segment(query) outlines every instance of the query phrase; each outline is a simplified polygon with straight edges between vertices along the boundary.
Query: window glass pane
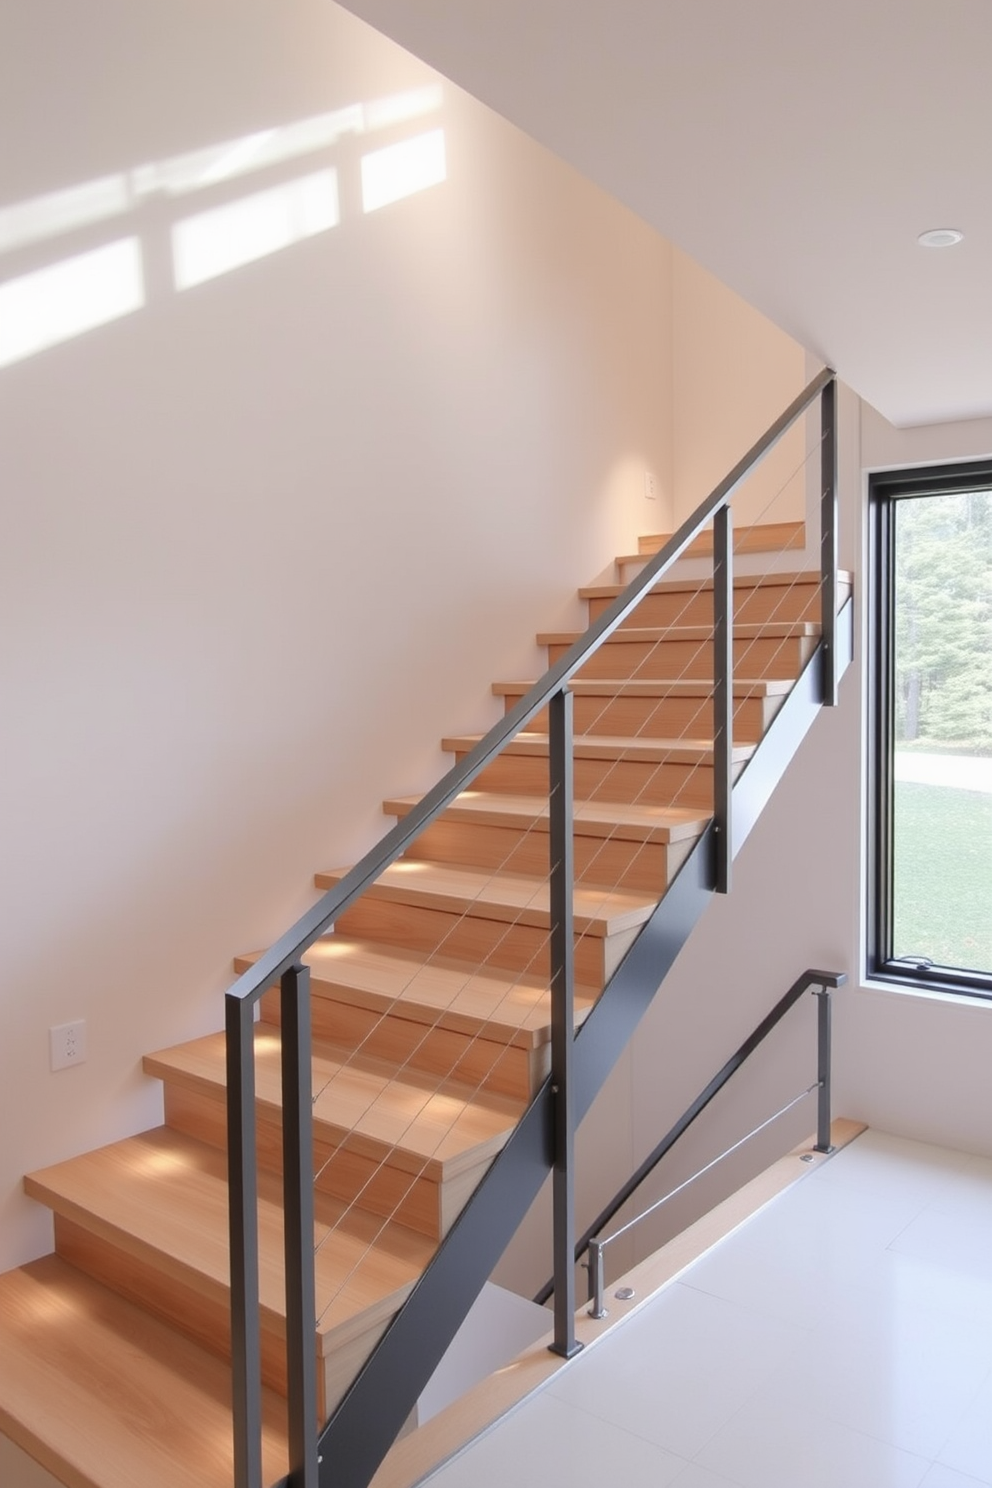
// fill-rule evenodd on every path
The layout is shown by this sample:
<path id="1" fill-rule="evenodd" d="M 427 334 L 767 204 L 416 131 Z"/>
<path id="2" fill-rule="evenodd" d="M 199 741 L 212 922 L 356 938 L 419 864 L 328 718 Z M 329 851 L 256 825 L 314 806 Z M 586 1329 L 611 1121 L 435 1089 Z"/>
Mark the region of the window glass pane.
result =
<path id="1" fill-rule="evenodd" d="M 893 958 L 971 971 L 992 972 L 992 491 L 978 491 L 904 498 L 894 502 L 895 536 L 894 645 Z"/>

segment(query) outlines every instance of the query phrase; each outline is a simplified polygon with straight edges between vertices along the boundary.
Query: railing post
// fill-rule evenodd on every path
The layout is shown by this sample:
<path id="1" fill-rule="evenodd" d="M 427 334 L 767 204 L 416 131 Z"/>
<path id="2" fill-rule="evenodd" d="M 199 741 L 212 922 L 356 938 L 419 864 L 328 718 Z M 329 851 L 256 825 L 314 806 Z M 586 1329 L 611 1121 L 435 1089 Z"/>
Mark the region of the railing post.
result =
<path id="1" fill-rule="evenodd" d="M 604 1304 L 605 1284 L 605 1266 L 604 1247 L 598 1239 L 590 1239 L 588 1250 L 589 1288 L 589 1304 L 588 1313 L 591 1318 L 598 1320 L 605 1318 L 608 1314 Z"/>
<path id="2" fill-rule="evenodd" d="M 555 1287 L 553 1352 L 568 1359 L 581 1348 L 575 1337 L 574 1100 L 571 1079 L 574 1044 L 574 1004 L 573 697 L 567 686 L 558 690 L 549 701 L 549 842 L 550 858 L 551 1080 L 554 1099 L 553 1238 Z"/>
<path id="3" fill-rule="evenodd" d="M 823 662 L 823 705 L 836 706 L 838 698 L 838 676 L 836 642 L 838 543 L 837 457 L 836 381 L 832 380 L 821 391 L 821 582 Z"/>
<path id="4" fill-rule="evenodd" d="M 714 515 L 714 820 L 716 863 L 715 890 L 726 895 L 731 889 L 733 847 L 732 838 L 733 684 L 733 568 L 731 507 L 725 503 Z"/>
<path id="5" fill-rule="evenodd" d="M 284 1218 L 289 1488 L 318 1488 L 315 1280 L 314 1275 L 314 1184 L 310 1026 L 310 970 L 298 963 L 284 973 L 281 980 L 281 1056 L 282 1078 Z"/>
<path id="6" fill-rule="evenodd" d="M 817 1139 L 814 1150 L 821 1153 L 833 1152 L 831 1141 L 831 1023 L 832 1013 L 831 990 L 828 986 L 823 985 L 812 988 L 817 1001 L 817 1075 L 819 1083 L 817 1113 Z"/>
<path id="7" fill-rule="evenodd" d="M 261 1435 L 261 1374 L 254 1050 L 254 1002 L 228 996 L 225 1010 L 226 1046 L 232 1394 L 234 1488 L 262 1488 Z"/>

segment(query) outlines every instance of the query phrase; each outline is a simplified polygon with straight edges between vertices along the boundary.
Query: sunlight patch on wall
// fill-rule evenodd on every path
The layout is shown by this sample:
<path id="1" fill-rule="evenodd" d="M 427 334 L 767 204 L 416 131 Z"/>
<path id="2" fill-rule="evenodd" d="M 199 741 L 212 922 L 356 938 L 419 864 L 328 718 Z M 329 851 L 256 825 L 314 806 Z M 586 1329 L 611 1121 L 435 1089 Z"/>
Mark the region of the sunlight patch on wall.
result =
<path id="1" fill-rule="evenodd" d="M 363 210 L 367 213 L 446 181 L 445 136 L 441 128 L 364 155 L 361 162 L 361 174 Z"/>
<path id="2" fill-rule="evenodd" d="M 286 184 L 260 192 L 185 219 L 175 224 L 172 230 L 175 288 L 185 290 L 335 227 L 339 221 L 337 170 L 330 168 Z"/>
<path id="3" fill-rule="evenodd" d="M 424 116 L 441 108 L 443 101 L 442 89 L 436 85 L 365 103 L 357 103 L 343 108 L 136 168 L 130 173 L 134 194 L 137 199 L 159 192 L 175 196 L 195 191 L 328 148 L 349 135 L 359 135 Z"/>
<path id="4" fill-rule="evenodd" d="M 130 203 L 126 177 L 122 175 L 113 175 L 44 195 L 0 209 L 0 252 L 11 251 L 121 214 L 129 209 Z"/>
<path id="5" fill-rule="evenodd" d="M 141 309 L 145 303 L 143 265 L 139 240 L 132 236 L 0 284 L 0 368 L 8 365 Z"/>

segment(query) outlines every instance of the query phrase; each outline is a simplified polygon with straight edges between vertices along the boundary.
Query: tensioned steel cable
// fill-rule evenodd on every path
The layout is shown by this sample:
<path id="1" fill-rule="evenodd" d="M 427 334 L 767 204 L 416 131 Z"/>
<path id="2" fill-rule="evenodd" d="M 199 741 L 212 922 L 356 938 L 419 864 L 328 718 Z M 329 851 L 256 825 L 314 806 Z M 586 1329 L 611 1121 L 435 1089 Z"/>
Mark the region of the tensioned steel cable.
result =
<path id="1" fill-rule="evenodd" d="M 485 1036 L 486 1029 L 495 1019 L 495 1014 L 512 993 L 515 987 L 519 987 L 530 972 L 531 968 L 542 950 L 543 946 L 538 946 L 528 961 L 523 970 L 517 973 L 516 981 L 512 981 L 511 974 L 507 970 L 507 990 L 496 1004 L 494 1010 L 484 1022 L 465 1048 L 470 1048 L 475 1041 Z M 464 980 L 463 987 L 467 986 L 480 971 L 492 965 L 492 959 L 510 931 L 521 923 L 523 911 L 532 906 L 542 891 L 538 889 L 527 903 L 521 906 L 517 919 L 509 923 L 503 933 L 489 950 L 483 958 L 479 969 L 473 969 Z M 442 959 L 445 944 L 455 932 L 458 927 L 471 913 L 471 907 L 465 909 L 456 921 L 438 943 L 427 955 L 423 966 L 411 977 L 406 985 L 408 989 L 424 971 L 436 960 Z M 411 1061 L 422 1046 L 425 1039 L 429 1037 L 432 1031 L 439 1027 L 443 1018 L 445 1009 L 442 1009 L 436 1022 L 425 1026 L 424 1036 L 417 1045 L 412 1048 L 403 1062 L 397 1069 L 392 1079 L 394 1079 L 403 1071 L 411 1068 Z M 388 1010 L 383 1013 L 378 1021 L 350 1054 L 348 1060 L 342 1063 L 342 1069 L 356 1057 L 369 1041 L 375 1031 L 390 1015 Z M 515 845 L 508 853 L 502 864 L 489 870 L 490 876 L 487 882 L 491 882 L 493 877 L 519 852 L 519 845 Z M 414 1113 L 409 1124 L 405 1130 L 408 1131 L 431 1100 L 435 1098 L 438 1090 L 425 1092 L 425 1100 L 419 1111 Z M 346 1207 L 345 1214 L 353 1207 L 357 1207 L 358 1199 L 365 1193 L 369 1182 L 373 1181 L 376 1173 L 372 1173 L 367 1182 L 351 1202 Z M 543 822 L 545 813 L 542 811 L 533 821 L 523 835 L 527 835 L 533 831 L 539 830 Z M 594 861 L 605 849 L 612 837 L 612 832 L 599 845 L 594 851 L 593 856 L 590 862 Z M 382 1227 L 388 1225 L 398 1212 L 399 1204 L 393 1210 L 391 1215 L 383 1218 Z M 705 588 L 707 581 L 703 580 L 699 590 L 691 591 L 686 604 L 691 603 L 696 594 Z M 476 1092 L 486 1085 L 486 1076 L 482 1076 L 475 1087 Z M 636 858 L 648 843 L 642 843 L 635 849 L 634 856 Z M 690 658 L 683 669 L 683 673 L 675 681 L 681 680 L 692 659 Z M 446 1076 L 438 1076 L 438 1086 L 443 1085 Z M 427 1167 L 432 1159 L 428 1156 L 425 1160 L 422 1171 Z M 379 1096 L 376 1096 L 369 1104 L 367 1110 L 372 1108 Z M 429 1078 L 426 1073 L 418 1072 L 419 1077 L 423 1079 Z M 663 762 L 659 762 L 655 769 L 654 774 L 661 768 Z M 446 1138 L 446 1134 L 439 1138 L 438 1146 Z M 675 617 L 675 621 L 668 624 L 676 626 L 679 616 Z M 483 891 L 481 889 L 474 902 L 477 902 Z M 659 641 L 652 650 L 653 651 L 663 642 Z M 464 1089 L 465 1082 L 461 1079 L 460 1083 Z M 464 1050 L 459 1058 L 464 1060 Z M 579 939 L 587 932 L 580 932 Z M 788 480 L 794 479 L 796 471 Z M 771 506 L 773 502 L 769 502 L 765 509 Z M 704 815 L 704 808 L 700 808 L 700 812 Z M 804 459 L 799 469 L 806 463 Z M 590 864 L 587 864 L 585 871 L 586 873 Z M 610 892 L 604 888 L 603 893 Z M 327 1235 L 322 1243 L 326 1243 Z M 765 622 L 769 623 L 770 616 Z M 398 1140 L 402 1142 L 402 1135 Z M 337 1222 L 341 1222 L 342 1215 Z M 391 1079 L 386 1084 L 392 1083 Z M 315 1099 L 319 1098 L 320 1091 L 318 1095 Z M 646 555 L 646 560 L 650 555 Z M 693 772 L 697 767 L 693 767 Z M 457 995 L 453 1001 L 457 1000 Z M 806 459 L 810 458 L 809 454 Z M 449 1007 L 453 1004 L 449 1003 Z"/>

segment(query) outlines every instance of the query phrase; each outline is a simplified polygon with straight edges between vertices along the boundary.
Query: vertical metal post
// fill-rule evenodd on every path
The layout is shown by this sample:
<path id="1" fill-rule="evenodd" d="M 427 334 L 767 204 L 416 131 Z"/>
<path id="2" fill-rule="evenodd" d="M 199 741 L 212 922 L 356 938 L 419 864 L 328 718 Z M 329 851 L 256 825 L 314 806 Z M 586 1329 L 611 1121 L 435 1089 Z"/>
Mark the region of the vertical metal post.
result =
<path id="1" fill-rule="evenodd" d="M 836 382 L 832 380 L 824 388 L 821 394 L 821 579 L 823 662 L 823 705 L 835 706 L 838 700 L 836 638 L 838 545 L 837 450 Z"/>
<path id="2" fill-rule="evenodd" d="M 733 850 L 732 833 L 733 694 L 733 589 L 732 518 L 730 506 L 725 503 L 716 513 L 714 519 L 714 819 L 716 862 L 715 885 L 717 893 L 728 893 L 731 887 Z"/>
<path id="3" fill-rule="evenodd" d="M 573 779 L 573 697 L 567 686 L 552 696 L 549 705 L 549 780 L 550 852 L 551 1076 L 554 1099 L 553 1240 L 555 1288 L 553 1352 L 568 1359 L 582 1347 L 575 1339 L 574 1103 L 571 1081 L 574 1042 Z"/>
<path id="4" fill-rule="evenodd" d="M 254 1047 L 254 1009 L 252 1001 L 227 997 L 225 1013 L 226 1039 L 232 1392 L 234 1488 L 262 1488 L 261 1435 L 261 1372 Z"/>
<path id="5" fill-rule="evenodd" d="M 314 1186 L 310 1020 L 310 970 L 299 963 L 285 972 L 281 980 L 281 1057 L 282 1079 L 284 1218 L 289 1475 L 288 1488 L 318 1488 L 315 1277 L 314 1272 Z"/>
<path id="6" fill-rule="evenodd" d="M 588 1255 L 589 1277 L 589 1316 L 598 1320 L 608 1316 L 604 1303 L 605 1280 L 604 1247 L 598 1239 L 593 1239 L 589 1242 Z"/>
<path id="7" fill-rule="evenodd" d="M 831 990 L 826 985 L 812 989 L 818 1001 L 818 1100 L 817 1139 L 814 1150 L 821 1153 L 832 1152 L 831 1136 Z"/>

